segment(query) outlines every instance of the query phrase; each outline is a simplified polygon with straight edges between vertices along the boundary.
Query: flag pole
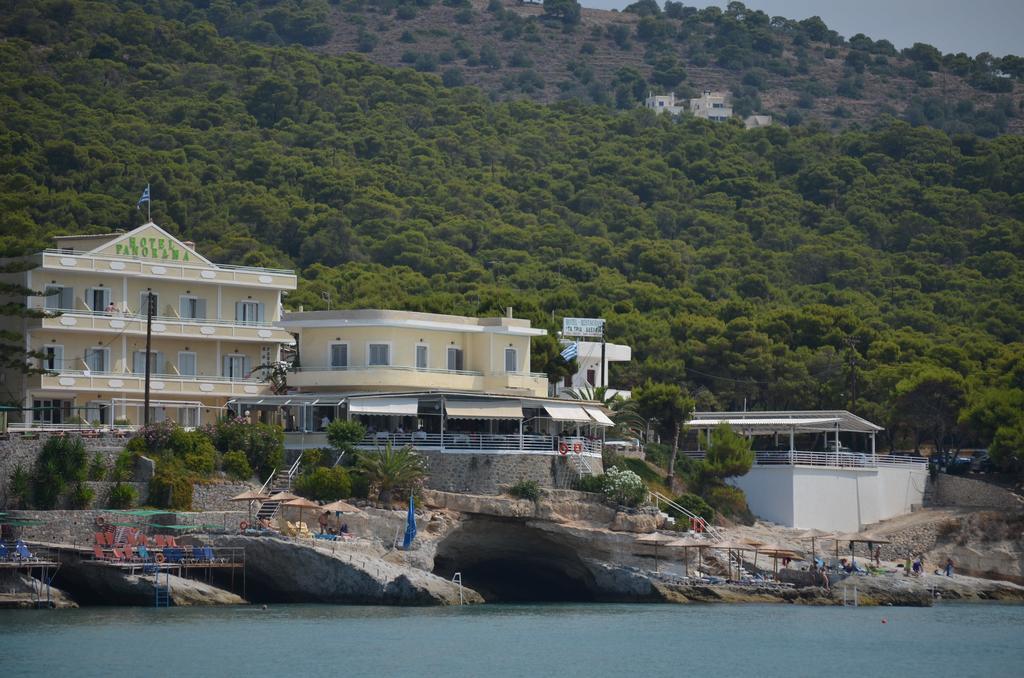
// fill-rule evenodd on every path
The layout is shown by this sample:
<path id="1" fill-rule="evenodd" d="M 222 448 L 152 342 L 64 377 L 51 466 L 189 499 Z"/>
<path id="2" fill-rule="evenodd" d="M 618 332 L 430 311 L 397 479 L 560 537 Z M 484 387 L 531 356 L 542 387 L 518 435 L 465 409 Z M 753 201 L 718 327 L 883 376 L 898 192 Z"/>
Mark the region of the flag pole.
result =
<path id="1" fill-rule="evenodd" d="M 151 208 L 152 200 L 150 188 L 150 184 L 147 182 L 147 195 L 149 195 L 149 199 L 147 201 L 147 223 L 152 223 L 151 216 Z"/>

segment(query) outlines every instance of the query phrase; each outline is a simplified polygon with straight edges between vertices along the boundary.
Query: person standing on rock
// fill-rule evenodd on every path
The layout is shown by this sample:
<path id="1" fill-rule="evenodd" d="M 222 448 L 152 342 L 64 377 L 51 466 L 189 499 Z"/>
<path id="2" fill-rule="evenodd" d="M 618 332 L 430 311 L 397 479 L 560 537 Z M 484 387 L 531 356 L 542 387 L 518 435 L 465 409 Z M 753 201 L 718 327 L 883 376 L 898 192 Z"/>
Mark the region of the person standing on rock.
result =
<path id="1" fill-rule="evenodd" d="M 945 573 L 947 577 L 951 577 L 953 573 L 954 569 L 954 564 L 951 558 L 947 558 L 945 569 Z"/>
<path id="2" fill-rule="evenodd" d="M 874 558 L 875 566 L 880 568 L 881 567 L 880 563 L 880 559 L 881 549 L 880 545 L 876 545 L 874 551 Z"/>
<path id="3" fill-rule="evenodd" d="M 321 534 L 326 534 L 327 532 L 329 513 L 328 511 L 325 511 L 320 514 L 318 521 Z"/>

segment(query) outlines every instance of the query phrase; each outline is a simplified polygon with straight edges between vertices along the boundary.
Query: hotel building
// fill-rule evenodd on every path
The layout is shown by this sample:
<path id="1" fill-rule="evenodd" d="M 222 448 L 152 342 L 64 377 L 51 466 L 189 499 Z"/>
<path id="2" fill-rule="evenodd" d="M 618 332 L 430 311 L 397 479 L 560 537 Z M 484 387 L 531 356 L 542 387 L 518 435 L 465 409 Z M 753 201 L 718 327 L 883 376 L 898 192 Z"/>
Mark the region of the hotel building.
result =
<path id="1" fill-rule="evenodd" d="M 36 365 L 47 372 L 28 376 L 12 369 L 0 374 L 0 388 L 6 399 L 23 402 L 22 427 L 62 427 L 79 422 L 101 426 L 142 423 L 146 353 L 146 298 L 151 294 L 156 297 L 151 346 L 151 422 L 172 419 L 185 426 L 197 426 L 220 417 L 229 398 L 270 393 L 258 367 L 278 361 L 281 345 L 294 343 L 290 334 L 279 325 L 282 294 L 297 287 L 293 271 L 214 264 L 198 253 L 192 243 L 179 240 L 155 224 L 148 223 L 127 233 L 56 237 L 54 247 L 33 255 L 30 270 L 4 277 L 44 296 L 21 297 L 18 302 L 53 314 L 44 318 L 2 318 L 3 328 L 24 334 L 25 348 L 43 355 Z"/>

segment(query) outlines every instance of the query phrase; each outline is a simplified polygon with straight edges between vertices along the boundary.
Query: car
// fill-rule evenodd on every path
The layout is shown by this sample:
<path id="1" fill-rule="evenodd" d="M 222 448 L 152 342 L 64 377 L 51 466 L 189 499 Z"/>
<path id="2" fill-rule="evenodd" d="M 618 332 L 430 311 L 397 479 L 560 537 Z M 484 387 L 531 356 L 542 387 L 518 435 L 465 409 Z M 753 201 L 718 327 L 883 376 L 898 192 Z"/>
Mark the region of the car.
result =
<path id="1" fill-rule="evenodd" d="M 956 457 L 946 464 L 946 473 L 952 475 L 967 475 L 971 469 L 972 459 L 971 457 Z"/>
<path id="2" fill-rule="evenodd" d="M 990 456 L 986 453 L 974 458 L 971 464 L 971 473 L 991 473 L 997 470 L 995 465 Z"/>

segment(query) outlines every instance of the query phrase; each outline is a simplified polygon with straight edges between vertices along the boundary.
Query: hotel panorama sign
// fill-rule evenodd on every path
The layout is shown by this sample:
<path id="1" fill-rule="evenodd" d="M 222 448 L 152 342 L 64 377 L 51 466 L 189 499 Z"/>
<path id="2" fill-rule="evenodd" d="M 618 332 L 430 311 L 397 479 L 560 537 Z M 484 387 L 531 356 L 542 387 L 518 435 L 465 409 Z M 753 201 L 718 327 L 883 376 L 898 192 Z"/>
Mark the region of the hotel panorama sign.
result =
<path id="1" fill-rule="evenodd" d="M 174 239 L 167 237 L 140 237 L 130 236 L 115 245 L 115 254 L 128 256 L 185 262 L 190 261 L 190 252 Z"/>

